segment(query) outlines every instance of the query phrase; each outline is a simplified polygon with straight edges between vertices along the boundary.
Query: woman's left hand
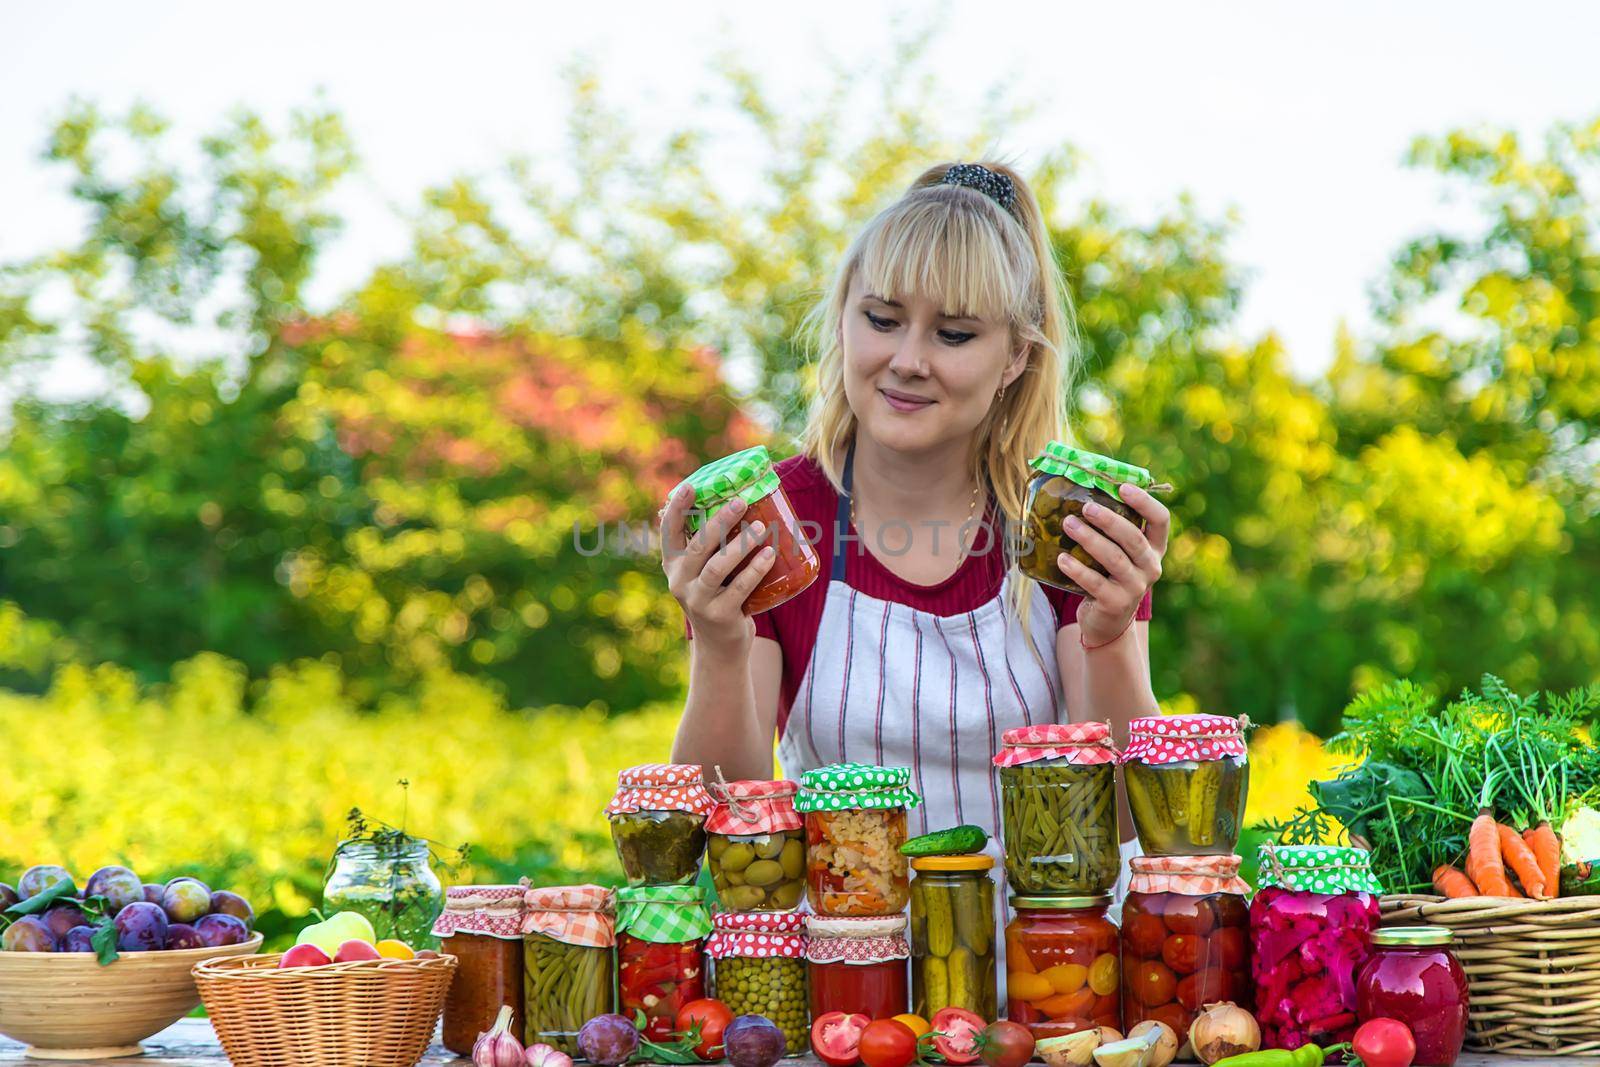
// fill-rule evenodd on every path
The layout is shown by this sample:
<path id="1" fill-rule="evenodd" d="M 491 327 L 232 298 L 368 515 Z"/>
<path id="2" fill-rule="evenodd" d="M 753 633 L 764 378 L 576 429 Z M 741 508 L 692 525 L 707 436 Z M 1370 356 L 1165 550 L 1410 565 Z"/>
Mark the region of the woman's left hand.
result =
<path id="1" fill-rule="evenodd" d="M 1129 483 L 1118 487 L 1121 500 L 1145 519 L 1146 527 L 1142 532 L 1134 523 L 1100 504 L 1089 502 L 1082 508 L 1084 521 L 1073 515 L 1064 520 L 1065 531 L 1108 570 L 1105 576 L 1064 552 L 1057 559 L 1063 572 L 1088 594 L 1077 614 L 1082 643 L 1091 647 L 1114 640 L 1127 629 L 1142 599 L 1162 575 L 1162 559 L 1168 546 L 1171 516 L 1169 510 L 1148 492 Z"/>

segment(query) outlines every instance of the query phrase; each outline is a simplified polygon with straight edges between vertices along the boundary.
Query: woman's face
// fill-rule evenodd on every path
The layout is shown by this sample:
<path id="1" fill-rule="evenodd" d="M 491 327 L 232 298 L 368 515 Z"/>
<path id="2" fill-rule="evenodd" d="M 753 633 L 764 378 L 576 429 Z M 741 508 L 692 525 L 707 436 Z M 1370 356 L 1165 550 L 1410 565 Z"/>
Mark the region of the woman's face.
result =
<path id="1" fill-rule="evenodd" d="M 988 412 L 1003 381 L 1009 383 L 1021 370 L 1021 358 L 1011 359 L 1009 326 L 1003 322 L 972 318 L 944 318 L 935 302 L 919 295 L 869 294 L 858 272 L 849 289 L 841 331 L 846 395 L 860 426 L 874 441 L 892 450 L 914 453 L 969 440 Z"/>

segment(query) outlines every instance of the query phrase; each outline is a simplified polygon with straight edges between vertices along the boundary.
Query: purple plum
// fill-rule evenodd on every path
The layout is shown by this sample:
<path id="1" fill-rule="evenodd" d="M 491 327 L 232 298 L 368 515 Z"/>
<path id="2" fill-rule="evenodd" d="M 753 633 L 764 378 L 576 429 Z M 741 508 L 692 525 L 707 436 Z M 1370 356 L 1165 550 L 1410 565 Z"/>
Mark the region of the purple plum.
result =
<path id="1" fill-rule="evenodd" d="M 86 894 L 90 896 L 101 896 L 107 899 L 107 912 L 113 915 L 128 904 L 145 899 L 142 884 L 137 874 L 127 867 L 112 865 L 100 868 L 91 875 L 85 887 Z"/>
<path id="2" fill-rule="evenodd" d="M 167 915 L 162 908 L 148 902 L 140 901 L 129 904 L 119 911 L 114 920 L 118 933 L 117 948 L 122 951 L 155 951 L 165 947 L 169 924 Z"/>
<path id="3" fill-rule="evenodd" d="M 218 891 L 212 892 L 210 900 L 210 911 L 214 914 L 230 915 L 239 919 L 249 928 L 253 926 L 254 914 L 251 905 L 241 896 L 230 891 Z"/>
<path id="4" fill-rule="evenodd" d="M 8 884 L 4 883 L 0 883 L 0 912 L 19 902 L 20 898 L 15 888 Z"/>
<path id="5" fill-rule="evenodd" d="M 92 938 L 94 930 L 85 924 L 71 928 L 63 940 L 60 952 L 93 952 Z"/>
<path id="6" fill-rule="evenodd" d="M 172 922 L 193 923 L 210 910 L 211 890 L 202 883 L 193 879 L 179 879 L 167 884 L 160 904 Z"/>
<path id="7" fill-rule="evenodd" d="M 17 891 L 20 899 L 25 900 L 53 888 L 64 880 L 70 887 L 69 893 L 76 892 L 76 884 L 72 876 L 65 868 L 54 865 L 37 865 L 27 870 L 17 884 Z"/>
<path id="8" fill-rule="evenodd" d="M 194 926 L 184 923 L 173 923 L 168 926 L 166 944 L 166 950 L 182 950 L 208 947 L 198 930 Z"/>
<path id="9" fill-rule="evenodd" d="M 54 952 L 59 950 L 58 940 L 47 924 L 41 919 L 35 916 L 26 916 L 11 924 L 0 936 L 0 950 L 23 952 Z"/>
<path id="10" fill-rule="evenodd" d="M 249 929 L 242 920 L 232 915 L 220 914 L 212 914 L 201 917 L 194 926 L 204 946 L 212 948 L 240 944 L 250 937 Z"/>
<path id="11" fill-rule="evenodd" d="M 160 905 L 166 886 L 162 883 L 142 883 L 143 901 Z"/>
<path id="12" fill-rule="evenodd" d="M 50 905 L 41 916 L 43 920 L 58 940 L 64 939 L 71 928 L 89 924 L 89 918 L 77 903 L 63 902 Z"/>

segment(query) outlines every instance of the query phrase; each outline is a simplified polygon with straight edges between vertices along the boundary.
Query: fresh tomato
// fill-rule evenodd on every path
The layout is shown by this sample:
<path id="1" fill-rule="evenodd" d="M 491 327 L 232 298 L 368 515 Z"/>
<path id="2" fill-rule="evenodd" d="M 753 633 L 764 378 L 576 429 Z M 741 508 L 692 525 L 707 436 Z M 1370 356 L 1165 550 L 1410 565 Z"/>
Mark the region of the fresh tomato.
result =
<path id="1" fill-rule="evenodd" d="M 1002 1020 L 993 1023 L 984 1029 L 980 1043 L 982 1060 L 989 1067 L 1021 1067 L 1031 1061 L 1035 1047 L 1035 1039 L 1028 1027 L 1014 1021 Z"/>
<path id="2" fill-rule="evenodd" d="M 721 1000 L 706 998 L 692 1001 L 683 1005 L 676 1014 L 675 1022 L 678 1032 L 687 1033 L 698 1023 L 700 1030 L 700 1041 L 694 1051 L 701 1060 L 709 1061 L 723 1058 L 723 1032 L 733 1018 L 733 1013 Z"/>
<path id="3" fill-rule="evenodd" d="M 894 1016 L 894 1020 L 902 1023 L 912 1030 L 913 1034 L 919 1038 L 930 1031 L 931 1027 L 928 1021 L 919 1015 L 908 1013 Z"/>
<path id="4" fill-rule="evenodd" d="M 931 1019 L 932 1033 L 936 1034 L 933 1043 L 935 1048 L 948 1064 L 959 1066 L 976 1062 L 979 1057 L 978 1037 L 986 1026 L 985 1021 L 975 1013 L 962 1008 L 948 1007 L 936 1013 Z"/>
<path id="5" fill-rule="evenodd" d="M 1375 1018 L 1363 1023 L 1355 1032 L 1352 1042 L 1354 1051 L 1368 1067 L 1410 1067 L 1416 1054 L 1414 1035 L 1404 1023 L 1390 1018 Z"/>
<path id="6" fill-rule="evenodd" d="M 813 1022 L 810 1035 L 812 1048 L 820 1060 L 832 1067 L 851 1067 L 859 1061 L 859 1046 L 862 1033 L 873 1020 L 863 1014 L 847 1014 L 838 1010 L 821 1015 Z"/>
<path id="7" fill-rule="evenodd" d="M 909 1027 L 894 1018 L 873 1021 L 868 1024 L 860 1034 L 858 1051 L 860 1060 L 864 1067 L 909 1067 L 917 1057 L 917 1036 Z"/>

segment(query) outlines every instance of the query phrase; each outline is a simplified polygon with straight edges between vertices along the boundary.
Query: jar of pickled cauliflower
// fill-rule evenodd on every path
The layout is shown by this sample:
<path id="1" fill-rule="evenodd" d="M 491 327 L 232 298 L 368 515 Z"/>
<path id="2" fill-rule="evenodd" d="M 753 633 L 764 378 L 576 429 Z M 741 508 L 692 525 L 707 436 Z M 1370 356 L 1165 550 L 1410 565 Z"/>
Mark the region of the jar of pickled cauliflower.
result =
<path id="1" fill-rule="evenodd" d="M 1127 483 L 1152 492 L 1170 491 L 1171 485 L 1156 484 L 1149 470 L 1053 440 L 1029 464 L 1036 471 L 1028 485 L 1018 548 L 1018 568 L 1036 581 L 1082 595 L 1086 591 L 1062 570 L 1058 558 L 1063 552 L 1103 576 L 1107 568 L 1066 532 L 1064 521 L 1069 515 L 1081 518 L 1084 505 L 1094 501 L 1143 529 L 1145 518 L 1121 500 L 1120 486 Z"/>
<path id="2" fill-rule="evenodd" d="M 841 762 L 805 772 L 795 806 L 805 817 L 807 844 L 807 896 L 814 913 L 846 917 L 893 915 L 903 912 L 909 900 L 908 858 L 899 851 L 907 839 L 907 809 L 921 803 L 921 797 L 909 787 L 910 770 Z"/>
<path id="3" fill-rule="evenodd" d="M 710 784 L 714 805 L 706 824 L 708 836 L 707 861 L 721 910 L 733 912 L 782 912 L 797 909 L 806 891 L 806 850 L 803 818 L 793 805 L 798 785 L 791 780 L 751 781 Z"/>

